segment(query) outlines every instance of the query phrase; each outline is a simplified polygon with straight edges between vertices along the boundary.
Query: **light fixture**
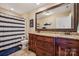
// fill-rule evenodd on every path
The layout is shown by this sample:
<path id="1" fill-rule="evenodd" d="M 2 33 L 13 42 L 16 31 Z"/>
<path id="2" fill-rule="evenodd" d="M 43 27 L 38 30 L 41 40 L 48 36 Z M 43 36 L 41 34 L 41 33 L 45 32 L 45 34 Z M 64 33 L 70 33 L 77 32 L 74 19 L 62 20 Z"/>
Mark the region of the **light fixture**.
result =
<path id="1" fill-rule="evenodd" d="M 52 12 L 44 12 L 43 15 L 48 15 L 46 16 L 53 14 Z"/>
<path id="2" fill-rule="evenodd" d="M 36 3 L 36 5 L 40 5 L 40 3 Z"/>
<path id="3" fill-rule="evenodd" d="M 14 10 L 12 7 L 10 10 Z"/>

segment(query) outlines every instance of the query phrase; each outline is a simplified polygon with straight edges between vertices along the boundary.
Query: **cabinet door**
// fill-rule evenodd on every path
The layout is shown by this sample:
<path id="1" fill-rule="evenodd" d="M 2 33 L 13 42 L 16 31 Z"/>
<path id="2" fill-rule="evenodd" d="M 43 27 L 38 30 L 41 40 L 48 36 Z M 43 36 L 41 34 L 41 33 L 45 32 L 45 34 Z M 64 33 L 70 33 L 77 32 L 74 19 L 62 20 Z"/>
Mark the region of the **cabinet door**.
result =
<path id="1" fill-rule="evenodd" d="M 42 54 L 41 55 L 47 56 L 51 55 L 55 55 L 54 40 L 52 37 L 42 36 L 37 36 L 36 45 L 36 54 L 38 55 Z"/>
<path id="2" fill-rule="evenodd" d="M 77 55 L 75 56 L 79 55 L 79 50 L 78 52 L 79 47 L 78 44 L 79 46 L 79 41 L 74 39 L 66 38 L 57 38 L 56 41 L 56 48 L 55 46 L 56 50 L 56 54 L 60 56 L 74 56 Z"/>
<path id="3" fill-rule="evenodd" d="M 29 34 L 29 50 L 33 49 L 32 48 L 32 36 L 33 35 Z"/>
<path id="4" fill-rule="evenodd" d="M 36 35 L 32 34 L 29 34 L 29 49 L 34 52 L 36 51 Z"/>
<path id="5" fill-rule="evenodd" d="M 37 56 L 52 56 L 52 54 L 46 51 L 39 48 L 37 48 L 36 53 Z"/>
<path id="6" fill-rule="evenodd" d="M 29 34 L 29 49 L 33 51 L 33 34 Z"/>
<path id="7" fill-rule="evenodd" d="M 43 47 L 43 49 L 47 52 L 51 53 L 51 55 L 55 55 L 55 48 L 53 44 L 54 43 L 44 42 Z"/>

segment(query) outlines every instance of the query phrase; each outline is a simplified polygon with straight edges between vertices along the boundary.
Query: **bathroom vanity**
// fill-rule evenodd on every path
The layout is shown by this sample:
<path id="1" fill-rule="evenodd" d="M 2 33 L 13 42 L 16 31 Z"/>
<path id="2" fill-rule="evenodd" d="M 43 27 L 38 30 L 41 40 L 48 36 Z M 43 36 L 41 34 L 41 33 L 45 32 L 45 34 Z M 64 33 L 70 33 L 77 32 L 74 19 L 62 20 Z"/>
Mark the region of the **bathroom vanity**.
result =
<path id="1" fill-rule="evenodd" d="M 37 56 L 79 56 L 79 36 L 74 35 L 70 35 L 58 34 L 50 34 L 46 33 L 48 34 L 44 33 L 29 33 L 29 50 L 30 50 L 36 53 Z"/>

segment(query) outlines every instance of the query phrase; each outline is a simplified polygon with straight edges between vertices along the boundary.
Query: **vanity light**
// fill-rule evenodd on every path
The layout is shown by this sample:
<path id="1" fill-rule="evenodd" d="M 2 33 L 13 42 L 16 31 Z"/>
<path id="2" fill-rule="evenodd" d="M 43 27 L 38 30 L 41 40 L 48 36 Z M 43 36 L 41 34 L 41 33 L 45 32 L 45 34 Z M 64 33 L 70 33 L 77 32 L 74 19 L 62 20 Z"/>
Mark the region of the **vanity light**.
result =
<path id="1" fill-rule="evenodd" d="M 40 5 L 40 3 L 36 3 L 36 5 Z"/>
<path id="2" fill-rule="evenodd" d="M 12 7 L 10 10 L 14 10 Z"/>
<path id="3" fill-rule="evenodd" d="M 44 12 L 43 15 L 47 15 L 47 16 L 52 14 L 52 12 Z"/>
<path id="4" fill-rule="evenodd" d="M 44 15 L 51 15 L 51 13 L 47 13 Z"/>

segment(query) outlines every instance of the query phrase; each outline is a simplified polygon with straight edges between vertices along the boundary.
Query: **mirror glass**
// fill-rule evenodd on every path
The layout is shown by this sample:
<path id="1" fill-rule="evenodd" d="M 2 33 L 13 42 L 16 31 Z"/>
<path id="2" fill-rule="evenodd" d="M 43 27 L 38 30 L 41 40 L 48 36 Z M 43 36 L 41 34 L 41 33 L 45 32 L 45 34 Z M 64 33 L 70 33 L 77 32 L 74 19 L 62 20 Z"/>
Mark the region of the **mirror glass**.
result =
<path id="1" fill-rule="evenodd" d="M 73 26 L 74 22 L 74 19 L 73 21 L 71 17 L 73 13 L 72 10 L 73 12 L 73 8 L 74 4 L 65 3 L 67 4 L 63 4 L 58 7 L 54 8 L 50 8 L 47 10 L 45 10 L 41 12 L 36 14 L 37 17 L 35 18 L 37 19 L 36 24 L 36 28 L 39 29 L 69 29 L 74 28 L 74 24 Z"/>

